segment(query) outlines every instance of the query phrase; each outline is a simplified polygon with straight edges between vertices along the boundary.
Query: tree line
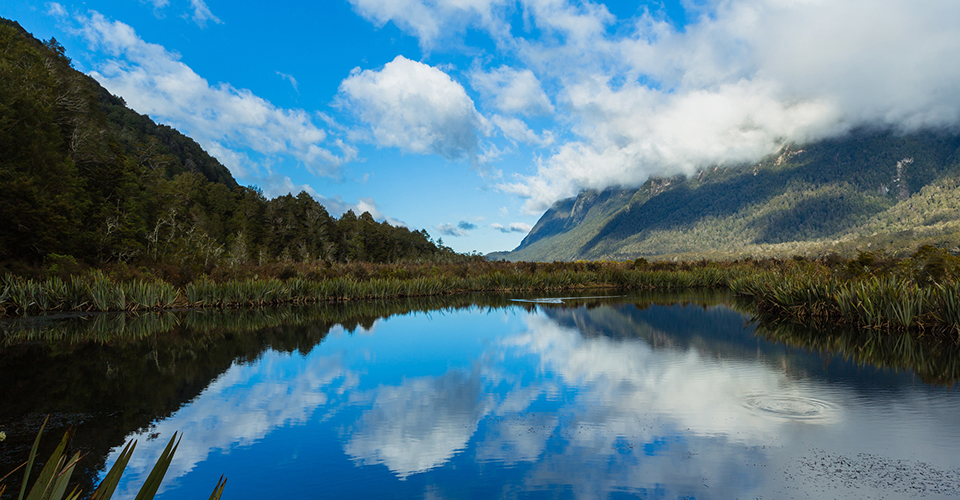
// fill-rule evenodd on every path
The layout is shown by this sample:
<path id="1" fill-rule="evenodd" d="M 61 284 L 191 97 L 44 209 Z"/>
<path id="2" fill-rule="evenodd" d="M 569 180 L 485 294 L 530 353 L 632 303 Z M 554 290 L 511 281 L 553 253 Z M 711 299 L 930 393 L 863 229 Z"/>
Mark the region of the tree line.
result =
<path id="1" fill-rule="evenodd" d="M 453 258 L 456 254 L 426 233 L 375 221 L 369 213 L 356 214 L 350 210 L 337 219 L 306 192 L 267 199 L 258 188 L 239 186 L 227 169 L 191 139 L 130 109 L 91 78 L 75 70 L 61 45 L 54 39 L 38 41 L 15 22 L 0 18 L 0 247 L 2 266 L 9 270 L 12 263 L 40 264 L 65 257 L 94 266 L 120 263 L 187 266 L 201 269 L 219 265 L 284 261 L 383 262 Z"/>

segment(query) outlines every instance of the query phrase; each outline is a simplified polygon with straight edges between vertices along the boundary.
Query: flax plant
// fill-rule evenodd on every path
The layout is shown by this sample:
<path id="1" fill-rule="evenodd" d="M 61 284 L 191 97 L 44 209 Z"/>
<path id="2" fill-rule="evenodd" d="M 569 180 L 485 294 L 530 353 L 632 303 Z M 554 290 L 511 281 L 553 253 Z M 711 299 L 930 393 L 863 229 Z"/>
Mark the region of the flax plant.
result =
<path id="1" fill-rule="evenodd" d="M 77 485 L 67 494 L 70 480 L 81 457 L 80 451 L 68 457 L 65 452 L 73 430 L 67 431 L 58 445 L 39 473 L 32 487 L 28 488 L 42 434 L 49 418 L 47 417 L 40 429 L 32 447 L 27 462 L 21 467 L 25 467 L 22 484 L 17 500 L 78 500 L 82 493 Z M 136 496 L 136 500 L 148 500 L 154 498 L 166 472 L 180 443 L 179 434 L 175 432 L 168 443 Z M 91 500 L 107 500 L 112 497 L 136 446 L 136 441 L 132 441 L 127 444 L 114 464 L 90 497 Z M 209 499 L 220 500 L 226 481 L 222 475 Z M 4 492 L 5 486 L 0 483 L 0 495 Z"/>

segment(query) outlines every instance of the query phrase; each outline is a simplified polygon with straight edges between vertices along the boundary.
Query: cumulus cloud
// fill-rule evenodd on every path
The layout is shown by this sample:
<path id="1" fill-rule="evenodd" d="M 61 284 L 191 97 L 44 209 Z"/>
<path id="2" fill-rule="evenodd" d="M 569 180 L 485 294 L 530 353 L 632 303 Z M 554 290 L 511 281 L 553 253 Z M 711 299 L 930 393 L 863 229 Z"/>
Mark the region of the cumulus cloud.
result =
<path id="1" fill-rule="evenodd" d="M 112 92 L 123 97 L 133 109 L 183 130 L 216 155 L 236 176 L 252 175 L 238 150 L 248 149 L 269 157 L 292 157 L 316 175 L 337 176 L 341 164 L 356 157 L 356 150 L 340 141 L 329 141 L 327 132 L 314 123 L 312 115 L 303 110 L 279 108 L 248 90 L 235 88 L 225 83 L 212 85 L 179 60 L 179 55 L 168 51 L 164 47 L 143 41 L 130 26 L 117 21 L 111 22 L 96 11 L 88 15 L 76 16 L 80 26 L 78 31 L 94 50 L 102 51 L 107 57 L 90 74 Z M 339 155 L 331 151 L 325 142 L 331 142 L 340 149 Z"/>
<path id="2" fill-rule="evenodd" d="M 379 146 L 396 147 L 405 151 L 422 154 L 436 154 L 449 160 L 475 157 L 478 147 L 478 131 L 487 125 L 462 86 L 440 69 L 398 56 L 379 71 L 357 69 L 341 83 L 339 91 L 344 105 L 370 127 L 374 142 Z"/>
<path id="3" fill-rule="evenodd" d="M 504 66 L 488 72 L 474 71 L 471 75 L 471 85 L 479 91 L 487 99 L 491 100 L 494 106 L 502 112 L 510 114 L 537 115 L 547 115 L 554 112 L 554 108 L 550 100 L 542 88 L 540 82 L 531 70 L 527 69 L 518 70 Z"/>
<path id="4" fill-rule="evenodd" d="M 525 210 L 536 213 L 561 197 L 574 195 L 582 189 L 638 185 L 652 175 L 690 174 L 703 167 L 755 161 L 790 142 L 802 142 L 840 135 L 858 126 L 886 127 L 901 131 L 958 126 L 960 116 L 960 30 L 956 29 L 960 3 L 950 0 L 913 3 L 896 0 L 712 0 L 686 5 L 689 24 L 679 28 L 657 13 L 644 13 L 632 19 L 617 19 L 601 3 L 576 3 L 565 0 L 522 0 L 515 3 L 522 12 L 524 27 L 505 34 L 513 12 L 494 2 L 416 0 L 417 9 L 391 12 L 375 0 L 355 0 L 354 5 L 369 19 L 390 22 L 429 43 L 449 26 L 455 34 L 463 22 L 491 34 L 500 52 L 511 54 L 511 66 L 472 74 L 471 83 L 484 100 L 505 115 L 553 109 L 557 123 L 566 128 L 557 135 L 555 151 L 535 164 L 536 171 L 499 184 L 499 189 L 529 198 Z M 493 121 L 509 140 L 531 143 L 535 138 L 523 122 L 494 117 Z M 448 15 L 458 9 L 484 13 L 455 22 Z M 540 81 L 551 81 L 551 95 L 543 91 Z M 438 26 L 427 30 L 428 18 Z"/>
<path id="5" fill-rule="evenodd" d="M 520 222 L 509 223 L 508 227 L 498 223 L 494 223 L 490 225 L 490 228 L 506 234 L 507 233 L 528 233 L 532 228 L 532 226 L 528 224 Z"/>
<path id="6" fill-rule="evenodd" d="M 554 141 L 554 136 L 552 132 L 548 131 L 544 131 L 542 135 L 537 135 L 524 121 L 517 118 L 494 115 L 490 121 L 501 131 L 504 136 L 512 141 L 524 143 L 535 146 L 546 147 L 551 145 Z"/>
<path id="7" fill-rule="evenodd" d="M 520 177 L 518 182 L 500 184 L 501 189 L 529 198 L 528 210 L 537 212 L 559 197 L 574 195 L 583 188 L 600 189 L 611 186 L 639 185 L 651 175 L 691 174 L 706 166 L 747 162 L 775 151 L 787 140 L 805 141 L 842 127 L 828 103 L 818 100 L 789 103 L 771 97 L 773 83 L 743 81 L 718 87 L 714 90 L 665 95 L 638 84 L 613 90 L 603 81 L 589 81 L 568 88 L 568 103 L 579 113 L 582 139 L 568 142 L 560 146 L 556 153 L 538 163 L 536 175 Z"/>
<path id="8" fill-rule="evenodd" d="M 786 2 L 772 0 L 756 2 L 729 1 L 716 3 L 712 13 L 679 33 L 647 19 L 640 22 L 633 38 L 621 40 L 611 54 L 619 54 L 624 64 L 607 71 L 607 75 L 581 79 L 566 86 L 563 98 L 578 120 L 573 130 L 578 137 L 539 165 L 537 173 L 500 186 L 505 190 L 531 198 L 527 208 L 537 212 L 559 197 L 572 195 L 581 189 L 640 184 L 651 175 L 689 174 L 704 166 L 754 161 L 777 150 L 784 142 L 801 142 L 837 135 L 859 125 L 889 126 L 903 130 L 954 125 L 960 120 L 960 68 L 949 62 L 960 57 L 960 34 L 949 20 L 960 17 L 960 5 L 953 2 L 932 2 L 919 6 L 890 1 Z M 630 83 L 617 87 L 610 76 L 615 74 L 646 78 L 657 85 Z"/>

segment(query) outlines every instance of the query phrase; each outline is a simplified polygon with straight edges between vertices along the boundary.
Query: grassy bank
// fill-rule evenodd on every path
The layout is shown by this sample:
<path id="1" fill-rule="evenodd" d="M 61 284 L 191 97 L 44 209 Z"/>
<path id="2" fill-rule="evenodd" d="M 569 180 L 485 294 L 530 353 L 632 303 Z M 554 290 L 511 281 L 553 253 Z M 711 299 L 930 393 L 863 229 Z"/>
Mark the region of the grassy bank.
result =
<path id="1" fill-rule="evenodd" d="M 265 267 L 222 268 L 181 284 L 100 271 L 77 275 L 36 278 L 4 277 L 0 282 L 0 317 L 20 317 L 63 312 L 158 311 L 182 308 L 245 308 L 293 304 L 338 303 L 379 299 L 433 297 L 470 292 L 539 292 L 613 288 L 628 290 L 672 290 L 702 288 L 729 289 L 751 301 L 758 314 L 806 324 L 840 324 L 858 328 L 905 331 L 960 340 L 960 258 L 933 247 L 924 247 L 908 259 L 891 259 L 864 252 L 853 260 L 830 256 L 815 261 L 801 258 L 712 262 L 599 262 L 514 263 L 477 261 L 449 264 L 305 264 Z"/>
<path id="2" fill-rule="evenodd" d="M 0 282 L 0 316 L 18 317 L 61 312 L 149 311 L 179 308 L 227 308 L 412 297 L 426 297 L 468 292 L 504 292 L 570 290 L 610 287 L 629 289 L 675 289 L 725 286 L 735 268 L 725 268 L 705 263 L 657 269 L 648 269 L 629 263 L 486 263 L 402 265 L 381 265 L 361 264 L 350 266 L 285 269 L 273 276 L 231 277 L 228 273 L 204 276 L 179 287 L 163 281 L 137 279 L 123 282 L 98 271 L 65 279 L 55 276 L 42 279 L 29 279 L 7 276 Z"/>
<path id="3" fill-rule="evenodd" d="M 829 265 L 823 261 L 795 261 L 782 263 L 775 267 L 741 274 L 728 282 L 728 287 L 740 296 L 751 299 L 759 316 L 813 325 L 840 325 L 875 330 L 912 332 L 918 335 L 934 335 L 960 341 L 960 258 L 938 249 L 926 246 L 908 259 L 883 259 L 871 254 L 862 254 L 857 258 Z"/>

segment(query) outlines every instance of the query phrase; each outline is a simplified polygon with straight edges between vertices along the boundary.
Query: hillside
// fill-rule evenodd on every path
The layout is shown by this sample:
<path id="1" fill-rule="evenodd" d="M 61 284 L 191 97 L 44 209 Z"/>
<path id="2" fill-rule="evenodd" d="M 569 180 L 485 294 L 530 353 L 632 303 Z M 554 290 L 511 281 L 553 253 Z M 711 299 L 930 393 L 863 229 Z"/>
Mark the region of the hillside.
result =
<path id="1" fill-rule="evenodd" d="M 818 255 L 830 252 L 850 254 L 862 249 L 907 252 L 925 242 L 953 248 L 960 243 L 960 135 L 930 132 L 902 135 L 889 131 L 858 130 L 843 137 L 804 145 L 788 145 L 756 164 L 704 169 L 693 177 L 651 178 L 639 188 L 583 192 L 575 198 L 561 200 L 551 207 L 514 251 L 497 255 L 505 259 L 540 261 L 590 259 L 625 260 L 641 257 L 668 258 L 736 258 L 754 256 Z"/>
<path id="2" fill-rule="evenodd" d="M 347 212 L 338 220 L 330 216 L 322 205 L 306 193 L 266 199 L 257 188 L 239 186 L 228 170 L 192 139 L 129 108 L 90 77 L 74 69 L 62 46 L 54 39 L 40 42 L 15 22 L 0 18 L 0 273 L 27 271 L 41 265 L 58 268 L 128 264 L 148 269 L 168 269 L 167 274 L 194 274 L 224 264 L 318 261 L 336 262 L 355 261 L 391 262 L 403 259 L 433 258 L 453 252 L 431 241 L 426 232 L 376 222 L 370 214 Z"/>

